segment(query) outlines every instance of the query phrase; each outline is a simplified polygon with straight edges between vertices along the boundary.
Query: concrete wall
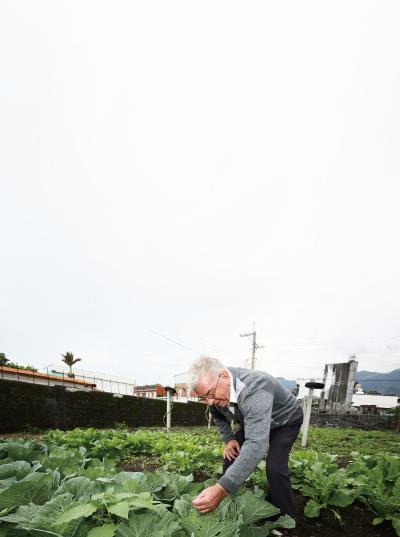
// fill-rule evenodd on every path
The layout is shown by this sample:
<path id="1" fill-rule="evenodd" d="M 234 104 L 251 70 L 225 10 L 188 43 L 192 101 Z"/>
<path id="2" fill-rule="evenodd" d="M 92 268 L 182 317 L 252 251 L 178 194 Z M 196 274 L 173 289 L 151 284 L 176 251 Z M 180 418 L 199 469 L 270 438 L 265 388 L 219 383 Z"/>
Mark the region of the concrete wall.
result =
<path id="1" fill-rule="evenodd" d="M 354 360 L 349 360 L 349 362 L 342 363 L 326 364 L 324 371 L 323 382 L 325 386 L 321 393 L 321 402 L 323 405 L 324 399 L 332 403 L 341 403 L 347 407 L 351 406 L 353 390 L 356 380 L 358 363 Z"/>
<path id="2" fill-rule="evenodd" d="M 50 428 L 71 429 L 75 427 L 111 427 L 116 422 L 124 422 L 131 427 L 146 426 L 164 426 L 163 417 L 166 412 L 166 401 L 139 397 L 127 396 L 115 397 L 111 394 L 103 392 L 69 391 L 63 386 L 47 386 L 7 380 L 0 380 L 0 433 L 21 431 L 29 426 L 44 429 Z M 187 426 L 206 425 L 205 410 L 205 405 L 197 402 L 174 403 L 172 413 L 172 426 Z"/>
<path id="3" fill-rule="evenodd" d="M 351 428 L 373 430 L 392 430 L 396 429 L 397 423 L 397 417 L 393 416 L 358 414 L 355 415 L 318 413 L 312 413 L 311 418 L 311 424 L 320 427 L 328 427 Z"/>

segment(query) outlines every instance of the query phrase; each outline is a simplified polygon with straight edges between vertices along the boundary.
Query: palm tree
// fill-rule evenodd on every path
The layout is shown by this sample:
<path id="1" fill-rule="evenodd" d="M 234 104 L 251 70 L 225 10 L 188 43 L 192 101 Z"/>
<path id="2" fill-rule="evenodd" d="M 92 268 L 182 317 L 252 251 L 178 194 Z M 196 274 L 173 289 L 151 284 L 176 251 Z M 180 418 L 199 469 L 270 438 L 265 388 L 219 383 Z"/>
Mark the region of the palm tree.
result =
<path id="1" fill-rule="evenodd" d="M 76 358 L 75 360 L 73 353 L 67 351 L 65 355 L 61 354 L 63 356 L 63 360 L 62 360 L 65 364 L 69 366 L 70 370 L 69 377 L 74 377 L 74 375 L 72 371 L 72 367 L 73 365 L 81 360 L 80 358 Z"/>
<path id="2" fill-rule="evenodd" d="M 6 365 L 9 361 L 6 357 L 5 353 L 1 352 L 0 355 L 0 365 Z"/>

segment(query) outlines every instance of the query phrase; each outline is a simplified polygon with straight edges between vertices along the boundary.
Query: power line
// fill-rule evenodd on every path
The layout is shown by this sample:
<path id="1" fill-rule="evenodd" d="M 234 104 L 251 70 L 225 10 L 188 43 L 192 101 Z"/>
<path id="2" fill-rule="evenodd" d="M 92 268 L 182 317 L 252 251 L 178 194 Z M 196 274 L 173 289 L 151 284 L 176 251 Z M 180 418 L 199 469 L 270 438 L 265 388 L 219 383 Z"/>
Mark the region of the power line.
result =
<path id="1" fill-rule="evenodd" d="M 199 351 L 194 350 L 179 342 L 154 330 L 147 328 L 148 331 L 177 345 L 191 352 L 199 353 L 200 355 Z"/>

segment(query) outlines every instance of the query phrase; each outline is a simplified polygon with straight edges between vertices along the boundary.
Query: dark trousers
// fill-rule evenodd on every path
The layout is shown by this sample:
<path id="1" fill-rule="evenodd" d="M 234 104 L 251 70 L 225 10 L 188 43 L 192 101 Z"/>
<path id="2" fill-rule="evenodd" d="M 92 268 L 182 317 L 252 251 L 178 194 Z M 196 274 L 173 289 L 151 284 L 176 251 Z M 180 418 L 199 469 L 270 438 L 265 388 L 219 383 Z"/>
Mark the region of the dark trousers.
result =
<path id="1" fill-rule="evenodd" d="M 266 467 L 268 483 L 268 500 L 274 505 L 279 508 L 282 514 L 287 514 L 294 517 L 294 501 L 288 465 L 289 454 L 301 428 L 301 423 L 297 423 L 292 425 L 287 425 L 270 431 L 269 448 L 266 460 Z M 235 436 L 241 447 L 245 439 L 243 430 L 239 430 Z M 223 474 L 233 464 L 234 460 L 230 461 L 224 458 L 223 465 Z"/>

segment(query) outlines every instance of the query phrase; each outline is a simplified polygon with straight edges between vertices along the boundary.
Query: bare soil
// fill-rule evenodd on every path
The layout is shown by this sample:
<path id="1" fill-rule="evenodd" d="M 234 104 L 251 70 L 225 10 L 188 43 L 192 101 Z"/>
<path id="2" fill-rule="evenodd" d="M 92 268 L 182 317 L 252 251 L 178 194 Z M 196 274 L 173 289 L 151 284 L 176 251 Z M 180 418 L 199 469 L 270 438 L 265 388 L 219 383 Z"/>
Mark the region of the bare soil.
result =
<path id="1" fill-rule="evenodd" d="M 162 465 L 159 459 L 150 455 L 146 456 L 141 455 L 139 456 L 131 457 L 130 459 L 122 462 L 119 466 L 120 469 L 125 471 L 132 472 L 155 472 Z"/>
<path id="2" fill-rule="evenodd" d="M 27 440 L 32 440 L 43 441 L 43 433 L 1 433 L 0 438 L 0 439 L 4 439 L 11 440 L 15 439 L 22 440 L 20 439 Z"/>
<path id="3" fill-rule="evenodd" d="M 149 454 L 150 455 L 139 455 L 131 458 L 120 463 L 119 467 L 121 470 L 133 472 L 140 472 L 155 471 L 163 466 L 159 458 L 153 456 Z M 203 482 L 215 476 L 204 472 L 198 471 L 199 472 L 194 471 L 193 474 L 193 478 L 194 482 Z"/>
<path id="4" fill-rule="evenodd" d="M 368 511 L 360 504 L 356 503 L 346 508 L 338 508 L 341 518 L 340 522 L 331 511 L 326 509 L 322 510 L 319 518 L 313 520 L 304 516 L 304 507 L 308 499 L 295 491 L 296 528 L 295 533 L 297 537 L 397 537 L 391 523 L 385 522 L 377 526 L 372 526 L 372 521 L 374 517 L 373 513 Z"/>

